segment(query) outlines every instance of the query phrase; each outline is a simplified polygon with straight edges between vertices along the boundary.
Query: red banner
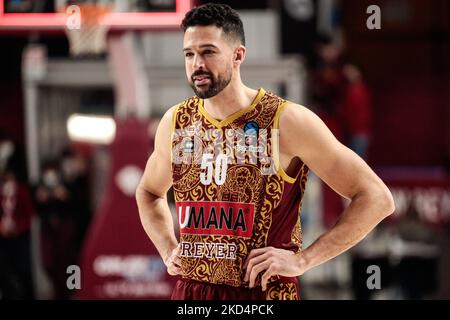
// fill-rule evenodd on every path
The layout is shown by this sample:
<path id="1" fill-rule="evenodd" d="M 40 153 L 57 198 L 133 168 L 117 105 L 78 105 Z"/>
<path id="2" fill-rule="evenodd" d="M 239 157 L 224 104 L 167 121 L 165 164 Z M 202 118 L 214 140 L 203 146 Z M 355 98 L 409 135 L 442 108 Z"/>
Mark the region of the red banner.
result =
<path id="1" fill-rule="evenodd" d="M 404 168 L 385 168 L 377 171 L 378 175 L 384 181 L 391 191 L 393 196 L 396 207 L 394 214 L 389 217 L 387 221 L 396 222 L 410 212 L 414 211 L 421 220 L 438 228 L 445 225 L 450 222 L 450 178 L 448 174 L 439 168 L 426 168 L 422 169 Z M 323 184 L 323 199 L 324 221 L 326 226 L 329 227 L 333 225 L 344 209 L 346 202 L 329 187 Z"/>
<path id="2" fill-rule="evenodd" d="M 151 145 L 147 131 L 148 124 L 142 123 L 137 120 L 128 120 L 122 123 L 117 123 L 117 132 L 115 141 L 111 146 L 111 165 L 108 177 L 108 182 L 102 202 L 91 224 L 85 243 L 81 264 L 81 290 L 77 293 L 77 298 L 84 299 L 166 299 L 170 297 L 176 278 L 168 275 L 166 268 L 156 249 L 147 236 L 141 224 L 134 194 L 138 183 L 142 175 Z"/>

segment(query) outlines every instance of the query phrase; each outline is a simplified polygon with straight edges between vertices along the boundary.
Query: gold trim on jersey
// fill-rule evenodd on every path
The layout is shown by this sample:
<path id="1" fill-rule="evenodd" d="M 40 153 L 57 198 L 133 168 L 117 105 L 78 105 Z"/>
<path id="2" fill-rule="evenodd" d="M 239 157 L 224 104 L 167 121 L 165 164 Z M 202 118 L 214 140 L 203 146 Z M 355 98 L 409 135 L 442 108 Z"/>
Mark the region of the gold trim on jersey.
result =
<path id="1" fill-rule="evenodd" d="M 280 157 L 279 138 L 279 134 L 272 137 L 273 141 L 273 153 L 275 164 L 278 169 L 277 174 L 281 176 L 285 181 L 292 184 L 296 181 L 301 170 L 300 169 L 295 178 L 288 175 L 283 168 L 281 164 L 279 159 Z M 282 111 L 288 106 L 290 102 L 289 101 L 285 101 L 278 109 L 275 115 L 274 120 L 274 129 L 278 129 L 280 134 L 279 122 L 279 119 Z"/>
<path id="2" fill-rule="evenodd" d="M 266 92 L 263 88 L 260 88 L 257 95 L 251 104 L 251 105 L 230 115 L 222 120 L 218 120 L 211 116 L 204 106 L 204 99 L 199 99 L 199 106 L 198 108 L 201 113 L 208 121 L 219 129 L 231 123 L 238 118 L 248 112 L 254 109 L 258 104 Z"/>
<path id="3" fill-rule="evenodd" d="M 173 144 L 173 137 L 175 132 L 176 122 L 176 118 L 178 110 L 181 104 L 179 104 L 175 106 L 175 107 L 172 114 L 172 122 L 170 138 L 169 144 L 170 156 L 170 162 L 172 165 L 173 161 L 173 154 L 172 150 Z"/>

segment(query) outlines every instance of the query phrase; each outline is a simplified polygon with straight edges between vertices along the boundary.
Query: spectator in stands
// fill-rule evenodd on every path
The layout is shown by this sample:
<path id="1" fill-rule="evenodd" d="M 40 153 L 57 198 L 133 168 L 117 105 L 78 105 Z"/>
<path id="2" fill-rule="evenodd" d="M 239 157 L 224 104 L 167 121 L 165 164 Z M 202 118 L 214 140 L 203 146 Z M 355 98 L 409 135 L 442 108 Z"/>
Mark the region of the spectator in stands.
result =
<path id="1" fill-rule="evenodd" d="M 367 161 L 367 155 L 371 134 L 372 103 L 369 89 L 364 81 L 360 71 L 355 65 L 347 64 L 343 68 L 343 74 L 345 78 L 346 85 L 343 89 L 342 99 L 338 109 L 339 118 L 339 122 L 345 137 L 345 144 L 358 154 L 358 155 Z"/>
<path id="2" fill-rule="evenodd" d="M 90 219 L 90 206 L 89 187 L 87 171 L 87 164 L 84 158 L 79 154 L 69 149 L 63 151 L 61 158 L 61 175 L 62 181 L 69 194 L 68 201 L 69 214 L 71 215 L 75 225 L 75 243 L 77 256 L 79 255 L 83 244 L 85 233 L 88 227 Z"/>
<path id="3" fill-rule="evenodd" d="M 19 169 L 20 161 L 17 161 L 17 150 L 15 144 L 9 139 L 2 139 L 0 142 L 0 161 L 1 165 L 0 170 L 0 299 L 33 299 L 34 295 L 31 266 L 30 234 L 32 219 L 34 212 L 32 201 L 28 187 L 25 183 L 18 178 L 22 175 Z"/>
<path id="4" fill-rule="evenodd" d="M 403 251 L 398 269 L 398 280 L 405 299 L 423 299 L 434 293 L 437 288 L 437 271 L 439 256 L 439 249 L 438 244 L 439 240 L 438 233 L 425 221 L 420 216 L 420 212 L 416 209 L 414 205 L 411 205 L 404 216 L 400 220 L 398 224 L 398 231 L 401 242 Z"/>
<path id="5" fill-rule="evenodd" d="M 311 77 L 312 105 L 316 112 L 334 134 L 338 140 L 343 141 L 343 135 L 338 120 L 337 114 L 338 106 L 341 100 L 345 84 L 345 79 L 342 70 L 342 53 L 340 48 L 328 38 L 320 38 L 317 47 L 317 63 L 315 67 L 311 72 Z"/>
<path id="6" fill-rule="evenodd" d="M 37 205 L 37 210 L 41 220 L 41 249 L 43 266 L 52 282 L 55 299 L 65 299 L 69 298 L 71 293 L 66 286 L 66 270 L 69 265 L 76 264 L 76 244 L 75 246 L 76 227 L 70 209 L 70 195 L 68 189 L 64 186 L 59 168 L 59 161 L 50 161 L 44 165 L 42 173 L 42 179 L 37 187 L 35 196 Z"/>

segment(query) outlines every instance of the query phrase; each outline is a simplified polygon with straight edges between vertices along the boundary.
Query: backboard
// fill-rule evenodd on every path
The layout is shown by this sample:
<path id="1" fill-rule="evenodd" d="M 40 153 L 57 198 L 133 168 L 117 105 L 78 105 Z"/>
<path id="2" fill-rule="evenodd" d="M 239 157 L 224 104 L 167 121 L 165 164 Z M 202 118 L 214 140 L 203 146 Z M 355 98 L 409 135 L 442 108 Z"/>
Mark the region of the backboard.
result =
<path id="1" fill-rule="evenodd" d="M 105 15 L 101 22 L 114 30 L 125 30 L 130 29 L 137 30 L 142 29 L 163 28 L 168 29 L 178 27 L 182 20 L 186 12 L 192 8 L 192 0 L 132 0 L 128 1 L 118 0 L 86 0 L 84 1 L 68 0 L 0 0 L 0 31 L 6 32 L 11 31 L 55 31 L 62 30 L 66 23 L 69 14 L 64 11 L 70 5 L 89 2 L 112 6 L 111 12 Z"/>

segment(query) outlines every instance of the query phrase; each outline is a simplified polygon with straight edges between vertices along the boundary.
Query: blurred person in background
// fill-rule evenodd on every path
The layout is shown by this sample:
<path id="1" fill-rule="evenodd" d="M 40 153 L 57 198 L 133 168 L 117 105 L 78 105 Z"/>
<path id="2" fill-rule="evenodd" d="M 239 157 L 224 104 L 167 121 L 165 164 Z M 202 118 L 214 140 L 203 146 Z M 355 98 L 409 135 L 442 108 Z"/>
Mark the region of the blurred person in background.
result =
<path id="1" fill-rule="evenodd" d="M 79 254 L 82 247 L 86 231 L 90 221 L 90 192 L 87 171 L 87 164 L 83 156 L 68 148 L 62 152 L 60 163 L 62 182 L 68 193 L 68 207 L 70 211 L 70 215 L 73 220 L 75 229 L 75 242 L 77 257 Z"/>
<path id="2" fill-rule="evenodd" d="M 372 104 L 369 90 L 358 67 L 350 63 L 346 63 L 342 49 L 330 39 L 323 37 L 319 37 L 317 48 L 317 61 L 315 65 L 311 70 L 312 78 L 311 84 L 312 100 L 312 104 L 321 118 L 327 125 L 337 138 L 364 159 L 367 160 L 367 154 L 371 133 L 371 128 Z"/>
<path id="3" fill-rule="evenodd" d="M 71 213 L 70 202 L 71 195 L 64 183 L 61 176 L 59 159 L 44 164 L 42 172 L 42 177 L 36 189 L 35 194 L 36 207 L 41 221 L 41 247 L 42 261 L 44 269 L 51 280 L 55 299 L 66 299 L 70 297 L 70 292 L 66 285 L 66 280 L 67 276 L 66 272 L 67 266 L 77 263 L 76 232 L 76 224 Z"/>
<path id="4" fill-rule="evenodd" d="M 398 237 L 395 247 L 395 252 L 400 259 L 398 270 L 398 279 L 403 298 L 408 299 L 419 299 L 430 298 L 437 288 L 437 284 L 440 235 L 425 221 L 420 216 L 420 212 L 411 204 L 405 215 L 401 217 L 397 227 L 398 231 Z"/>
<path id="5" fill-rule="evenodd" d="M 342 52 L 339 46 L 330 39 L 326 37 L 320 37 L 316 46 L 317 61 L 312 67 L 310 71 L 311 77 L 310 85 L 311 89 L 312 106 L 318 115 L 331 131 L 336 138 L 342 142 L 344 138 L 343 131 L 338 118 L 338 107 L 342 99 L 345 86 L 345 77 L 343 73 Z"/>
<path id="6" fill-rule="evenodd" d="M 31 251 L 30 234 L 32 219 L 34 215 L 34 211 L 32 199 L 27 184 L 19 178 L 24 176 L 24 170 L 23 163 L 17 154 L 17 147 L 11 139 L 5 138 L 0 138 L 0 299 L 33 299 L 34 295 L 31 266 Z"/>
<path id="7" fill-rule="evenodd" d="M 340 125 L 342 129 L 346 145 L 354 151 L 361 157 L 366 160 L 371 134 L 372 103 L 369 90 L 363 78 L 360 70 L 354 64 L 345 64 L 342 70 L 345 80 L 345 85 L 343 88 L 342 98 L 337 111 Z"/>

